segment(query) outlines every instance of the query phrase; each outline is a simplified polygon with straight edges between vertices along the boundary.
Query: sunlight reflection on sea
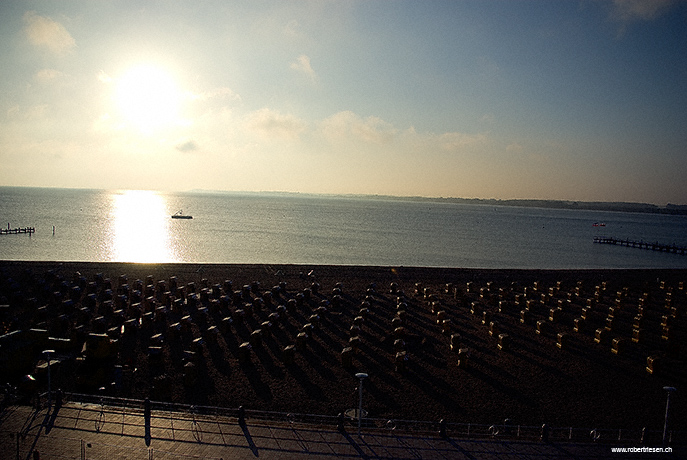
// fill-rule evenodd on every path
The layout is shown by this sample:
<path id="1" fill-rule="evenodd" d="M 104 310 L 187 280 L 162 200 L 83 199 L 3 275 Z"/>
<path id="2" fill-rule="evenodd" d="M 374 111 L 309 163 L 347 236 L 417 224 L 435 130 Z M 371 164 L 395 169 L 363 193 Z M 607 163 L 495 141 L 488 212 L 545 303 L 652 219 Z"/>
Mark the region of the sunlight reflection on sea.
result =
<path id="1" fill-rule="evenodd" d="M 178 261 L 170 239 L 169 226 L 170 217 L 164 196 L 152 191 L 128 190 L 112 194 L 112 218 L 110 222 L 111 245 L 109 259 L 115 261 L 144 262 L 148 263 L 159 262 L 174 262 Z"/>

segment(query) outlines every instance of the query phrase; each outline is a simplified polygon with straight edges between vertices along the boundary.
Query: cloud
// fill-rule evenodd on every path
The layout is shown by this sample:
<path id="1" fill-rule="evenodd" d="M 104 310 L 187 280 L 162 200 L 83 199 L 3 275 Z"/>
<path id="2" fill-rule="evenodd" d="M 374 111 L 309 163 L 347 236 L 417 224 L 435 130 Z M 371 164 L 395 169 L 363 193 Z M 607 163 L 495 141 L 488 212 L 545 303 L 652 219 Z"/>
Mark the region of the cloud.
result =
<path id="1" fill-rule="evenodd" d="M 34 11 L 29 11 L 24 14 L 23 18 L 25 26 L 24 31 L 30 43 L 35 46 L 46 48 L 55 54 L 62 55 L 71 51 L 76 45 L 75 41 L 63 25 L 47 17 L 40 16 Z"/>
<path id="2" fill-rule="evenodd" d="M 284 27 L 284 33 L 287 37 L 294 38 L 299 38 L 302 36 L 301 27 L 300 23 L 296 20 L 292 18 Z"/>
<path id="3" fill-rule="evenodd" d="M 220 99 L 241 100 L 240 96 L 228 87 L 221 87 L 191 95 L 191 99 L 194 100 L 205 101 L 211 99 Z"/>
<path id="4" fill-rule="evenodd" d="M 495 117 L 493 113 L 485 113 L 480 119 L 481 122 L 486 124 L 493 125 L 495 122 Z"/>
<path id="5" fill-rule="evenodd" d="M 630 25 L 636 22 L 654 20 L 670 8 L 676 2 L 673 0 L 613 0 L 610 15 L 611 19 L 619 24 L 618 33 L 618 38 L 622 37 Z"/>
<path id="6" fill-rule="evenodd" d="M 519 154 L 523 152 L 524 151 L 524 147 L 520 144 L 517 142 L 513 142 L 506 147 L 506 151 L 511 154 Z"/>
<path id="7" fill-rule="evenodd" d="M 45 117 L 47 111 L 49 107 L 47 104 L 41 104 L 39 105 L 32 106 L 27 109 L 24 115 L 26 119 L 34 120 L 39 119 Z"/>
<path id="8" fill-rule="evenodd" d="M 33 121 L 45 118 L 50 111 L 50 106 L 47 104 L 37 104 L 39 105 L 27 106 L 14 105 L 14 106 L 8 108 L 5 114 L 7 120 L 18 121 L 24 121 L 29 120 Z M 0 128 L 0 134 L 2 131 Z"/>
<path id="9" fill-rule="evenodd" d="M 53 69 L 43 69 L 38 71 L 34 77 L 37 82 L 43 83 L 47 83 L 57 78 L 64 76 L 63 72 Z"/>
<path id="10" fill-rule="evenodd" d="M 175 146 L 176 150 L 183 152 L 190 152 L 198 150 L 198 145 L 194 140 L 190 139 L 182 141 Z"/>
<path id="11" fill-rule="evenodd" d="M 116 129 L 116 124 L 112 117 L 109 113 L 104 113 L 94 121 L 93 126 L 93 130 L 96 132 L 107 132 L 111 130 Z"/>
<path id="12" fill-rule="evenodd" d="M 674 4 L 674 0 L 613 0 L 612 17 L 617 20 L 624 23 L 629 23 L 637 21 L 648 21 L 656 18 L 664 11 Z"/>
<path id="13" fill-rule="evenodd" d="M 482 134 L 468 134 L 456 132 L 449 132 L 441 135 L 439 139 L 440 145 L 443 150 L 450 151 L 460 150 L 466 147 L 483 144 L 487 139 L 486 135 Z"/>
<path id="14" fill-rule="evenodd" d="M 8 119 L 12 119 L 16 117 L 20 112 L 20 107 L 19 105 L 15 105 L 7 109 L 6 116 Z"/>
<path id="15" fill-rule="evenodd" d="M 360 140 L 369 143 L 381 144 L 390 143 L 394 138 L 397 131 L 390 123 L 386 122 L 380 118 L 371 116 L 365 119 L 350 111 L 344 111 L 335 114 L 329 117 L 322 122 L 321 127 L 323 134 L 332 141 L 337 141 L 345 139 L 349 139 Z"/>
<path id="16" fill-rule="evenodd" d="M 316 73 L 312 68 L 310 63 L 310 59 L 307 55 L 302 55 L 297 58 L 297 60 L 291 63 L 290 66 L 291 69 L 303 74 L 307 76 L 311 81 L 315 81 L 316 77 Z"/>
<path id="17" fill-rule="evenodd" d="M 109 84 L 113 81 L 112 79 L 108 74 L 101 70 L 98 75 L 97 78 L 100 82 L 107 84 Z"/>
<path id="18" fill-rule="evenodd" d="M 251 113 L 246 116 L 244 126 L 250 131 L 264 135 L 267 137 L 291 140 L 297 139 L 307 128 L 307 123 L 303 120 L 295 116 L 288 114 L 283 114 L 275 110 L 264 108 Z"/>

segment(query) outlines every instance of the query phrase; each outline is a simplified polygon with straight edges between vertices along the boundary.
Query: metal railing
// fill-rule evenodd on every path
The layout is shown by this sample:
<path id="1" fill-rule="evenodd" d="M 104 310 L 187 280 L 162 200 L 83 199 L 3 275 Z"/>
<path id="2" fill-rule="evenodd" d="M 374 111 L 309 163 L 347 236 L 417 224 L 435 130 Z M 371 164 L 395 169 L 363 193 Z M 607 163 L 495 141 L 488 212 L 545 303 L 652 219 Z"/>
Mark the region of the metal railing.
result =
<path id="1" fill-rule="evenodd" d="M 496 424 L 478 424 L 443 421 L 426 421 L 367 417 L 362 420 L 362 427 L 367 431 L 407 433 L 468 439 L 537 440 L 556 442 L 597 443 L 624 443 L 643 444 L 649 442 L 654 443 L 662 440 L 662 431 L 642 428 L 592 428 L 515 425 L 507 420 Z M 201 420 L 216 417 L 235 419 L 237 424 L 247 419 L 254 423 L 265 423 L 270 422 L 328 427 L 351 428 L 357 424 L 357 419 L 340 415 L 327 415 L 278 412 L 175 403 L 171 402 L 150 401 L 150 409 L 154 411 L 173 413 L 181 420 Z M 144 400 L 107 396 L 72 393 L 63 393 L 62 401 L 95 406 L 84 410 L 102 411 L 105 407 L 144 412 L 146 404 Z M 683 431 L 669 431 L 669 444 L 686 444 L 687 437 Z M 47 392 L 40 397 L 47 400 Z"/>

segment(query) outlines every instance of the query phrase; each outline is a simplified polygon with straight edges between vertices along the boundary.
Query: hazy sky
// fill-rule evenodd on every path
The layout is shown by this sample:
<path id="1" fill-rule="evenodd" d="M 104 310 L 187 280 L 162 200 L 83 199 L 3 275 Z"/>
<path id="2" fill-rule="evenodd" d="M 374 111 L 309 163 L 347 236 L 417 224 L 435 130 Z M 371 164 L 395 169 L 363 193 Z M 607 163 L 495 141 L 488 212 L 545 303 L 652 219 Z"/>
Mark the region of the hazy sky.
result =
<path id="1" fill-rule="evenodd" d="M 501 198 L 530 198 L 687 204 L 687 2 L 658 0 L 360 1 L 173 1 L 4 1 L 0 2 L 0 185 L 177 190 L 200 189 L 315 192 Z"/>

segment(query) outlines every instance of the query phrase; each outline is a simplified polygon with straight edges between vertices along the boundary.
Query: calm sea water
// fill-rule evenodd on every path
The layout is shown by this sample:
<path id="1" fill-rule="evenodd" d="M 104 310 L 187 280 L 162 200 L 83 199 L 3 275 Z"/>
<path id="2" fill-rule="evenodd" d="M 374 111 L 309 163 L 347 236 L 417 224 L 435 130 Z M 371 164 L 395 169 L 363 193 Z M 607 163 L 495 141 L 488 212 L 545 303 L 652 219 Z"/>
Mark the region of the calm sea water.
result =
<path id="1" fill-rule="evenodd" d="M 494 268 L 687 268 L 687 256 L 621 247 L 593 244 L 593 236 L 603 235 L 687 246 L 687 217 L 649 214 L 548 209 L 406 201 L 393 201 L 343 197 L 237 193 L 161 193 L 145 191 L 110 191 L 0 187 L 0 228 L 34 226 L 37 232 L 32 235 L 0 235 L 0 260 L 101 261 L 221 263 L 275 263 Z M 181 209 L 194 217 L 190 220 L 171 219 L 170 215 Z M 604 222 L 606 227 L 594 227 L 595 222 Z"/>

